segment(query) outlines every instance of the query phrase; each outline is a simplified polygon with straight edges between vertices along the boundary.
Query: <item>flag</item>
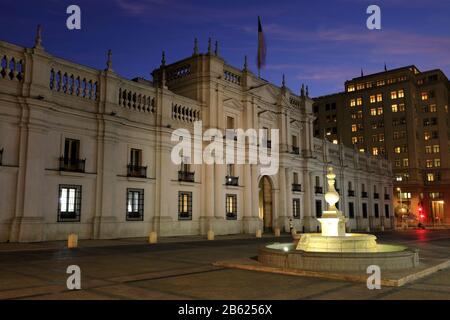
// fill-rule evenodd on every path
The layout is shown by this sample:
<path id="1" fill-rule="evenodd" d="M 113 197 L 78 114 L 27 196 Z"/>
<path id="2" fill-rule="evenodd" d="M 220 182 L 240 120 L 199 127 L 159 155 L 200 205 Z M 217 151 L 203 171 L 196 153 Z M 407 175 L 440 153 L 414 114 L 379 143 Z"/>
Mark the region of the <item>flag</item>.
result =
<path id="1" fill-rule="evenodd" d="M 259 16 L 258 17 L 258 47 L 257 62 L 258 70 L 259 70 L 265 65 L 266 55 L 266 44 L 264 34 L 262 29 L 261 20 Z"/>

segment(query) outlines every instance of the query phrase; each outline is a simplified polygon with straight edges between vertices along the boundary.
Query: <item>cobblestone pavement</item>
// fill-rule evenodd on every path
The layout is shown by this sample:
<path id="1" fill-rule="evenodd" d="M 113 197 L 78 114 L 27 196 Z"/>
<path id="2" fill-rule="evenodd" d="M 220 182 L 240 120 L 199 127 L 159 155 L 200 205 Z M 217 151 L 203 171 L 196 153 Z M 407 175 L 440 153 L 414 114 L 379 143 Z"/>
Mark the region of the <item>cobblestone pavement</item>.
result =
<path id="1" fill-rule="evenodd" d="M 247 236 L 229 236 L 208 242 L 198 237 L 163 238 L 161 243 L 154 245 L 145 244 L 145 239 L 137 239 L 102 241 L 81 241 L 79 249 L 69 250 L 64 248 L 64 242 L 57 242 L 34 244 L 1 244 L 0 249 L 0 299 L 421 299 L 443 299 L 450 300 L 450 269 L 444 270 L 399 288 L 385 287 L 380 290 L 368 290 L 365 284 L 237 270 L 219 268 L 212 266 L 212 261 L 255 256 L 259 245 L 270 242 L 289 242 L 290 238 L 286 236 L 276 239 L 266 236 L 262 240 Z M 450 230 L 443 230 L 427 231 L 406 231 L 388 232 L 377 234 L 380 243 L 397 243 L 421 249 L 421 257 L 450 258 Z M 67 277 L 66 270 L 69 265 L 78 265 L 81 269 L 81 290 L 69 291 L 66 286 Z"/>

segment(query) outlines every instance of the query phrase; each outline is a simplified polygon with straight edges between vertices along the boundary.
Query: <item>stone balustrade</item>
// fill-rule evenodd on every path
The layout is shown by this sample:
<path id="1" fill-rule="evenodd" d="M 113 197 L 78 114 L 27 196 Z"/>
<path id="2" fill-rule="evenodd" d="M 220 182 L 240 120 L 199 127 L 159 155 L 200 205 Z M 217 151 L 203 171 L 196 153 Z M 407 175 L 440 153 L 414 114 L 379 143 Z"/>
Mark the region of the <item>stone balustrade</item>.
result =
<path id="1" fill-rule="evenodd" d="M 146 113 L 150 113 L 152 114 L 156 112 L 155 95 L 153 90 L 144 90 L 136 86 L 132 86 L 132 84 L 124 84 L 119 88 L 118 97 L 118 102 L 119 106 L 123 107 L 129 110 Z"/>

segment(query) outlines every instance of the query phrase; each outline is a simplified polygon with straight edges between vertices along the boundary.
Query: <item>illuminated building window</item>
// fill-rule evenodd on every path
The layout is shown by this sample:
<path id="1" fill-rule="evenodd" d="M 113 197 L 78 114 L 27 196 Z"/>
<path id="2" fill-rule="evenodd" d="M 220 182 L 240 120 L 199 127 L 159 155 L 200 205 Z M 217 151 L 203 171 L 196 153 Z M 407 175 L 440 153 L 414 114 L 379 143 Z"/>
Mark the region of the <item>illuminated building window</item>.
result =
<path id="1" fill-rule="evenodd" d="M 352 130 L 350 131 L 354 132 L 357 132 L 357 125 L 355 124 L 352 125 Z"/>
<path id="2" fill-rule="evenodd" d="M 422 92 L 421 94 L 421 98 L 423 101 L 428 100 L 428 93 L 426 92 Z"/>
<path id="3" fill-rule="evenodd" d="M 433 160 L 426 160 L 426 167 L 428 168 L 432 168 L 433 166 Z"/>
<path id="4" fill-rule="evenodd" d="M 379 133 L 379 139 L 378 137 L 379 142 L 384 142 L 385 138 L 385 136 L 382 132 L 380 135 Z"/>
<path id="5" fill-rule="evenodd" d="M 433 153 L 439 153 L 440 151 L 440 146 L 438 145 L 433 145 Z"/>
<path id="6" fill-rule="evenodd" d="M 370 98 L 370 103 L 375 103 L 376 101 L 376 96 L 375 95 L 371 95 Z"/>
<path id="7" fill-rule="evenodd" d="M 434 166 L 436 167 L 440 167 L 441 165 L 441 160 L 439 159 L 434 159 Z"/>
<path id="8" fill-rule="evenodd" d="M 373 147 L 372 150 L 372 154 L 375 156 L 377 156 L 379 151 L 377 147 Z"/>
<path id="9" fill-rule="evenodd" d="M 381 107 L 380 106 L 377 110 L 377 114 L 380 115 L 384 114 L 383 113 L 383 108 Z"/>
<path id="10" fill-rule="evenodd" d="M 431 133 L 429 132 L 424 132 L 424 140 L 427 141 L 431 139 Z"/>
<path id="11" fill-rule="evenodd" d="M 435 175 L 432 173 L 427 173 L 427 180 L 428 182 L 432 182 L 435 181 Z"/>
<path id="12" fill-rule="evenodd" d="M 362 98 L 357 98 L 357 105 L 360 106 L 362 105 Z"/>
<path id="13" fill-rule="evenodd" d="M 237 195 L 235 194 L 227 194 L 226 197 L 226 216 L 227 220 L 236 220 L 237 218 Z"/>
<path id="14" fill-rule="evenodd" d="M 394 111 L 394 113 L 398 112 L 398 105 L 397 104 L 393 104 L 391 107 L 393 113 Z"/>
<path id="15" fill-rule="evenodd" d="M 358 119 L 362 119 L 363 115 L 362 111 L 360 109 L 357 113 L 357 117 Z"/>
<path id="16" fill-rule="evenodd" d="M 367 82 L 369 83 L 366 83 L 366 88 L 369 88 L 367 89 L 372 88 L 373 84 L 371 82 Z"/>
<path id="17" fill-rule="evenodd" d="M 370 112 L 371 116 L 376 116 L 377 115 L 377 111 L 376 108 L 372 108 L 371 110 L 370 108 Z"/>
<path id="18" fill-rule="evenodd" d="M 409 192 L 402 192 L 401 194 L 400 192 L 400 197 L 403 199 L 410 199 L 412 198 L 412 194 Z"/>
<path id="19" fill-rule="evenodd" d="M 433 113 L 437 112 L 437 108 L 435 104 L 433 104 L 429 106 L 429 112 Z"/>
<path id="20" fill-rule="evenodd" d="M 334 144 L 338 144 L 338 140 L 336 139 L 335 139 L 331 142 Z"/>
<path id="21" fill-rule="evenodd" d="M 401 165 L 401 161 L 398 159 L 396 159 L 395 162 L 395 167 L 400 167 Z"/>
<path id="22" fill-rule="evenodd" d="M 356 100 L 355 99 L 351 99 L 350 102 L 350 106 L 352 107 L 356 106 Z"/>
<path id="23" fill-rule="evenodd" d="M 392 91 L 391 94 L 391 99 L 397 99 L 397 92 L 396 91 Z"/>
<path id="24" fill-rule="evenodd" d="M 378 135 L 374 134 L 376 135 L 372 135 L 372 142 L 378 142 Z"/>
<path id="25" fill-rule="evenodd" d="M 358 140 L 358 138 L 356 137 L 352 137 L 352 144 L 357 144 Z"/>
<path id="26" fill-rule="evenodd" d="M 359 90 L 363 90 L 365 87 L 365 85 L 363 84 L 357 84 L 356 89 Z"/>
<path id="27" fill-rule="evenodd" d="M 383 95 L 381 94 L 377 94 L 377 102 L 382 102 L 383 100 Z"/>
<path id="28" fill-rule="evenodd" d="M 366 149 L 362 148 L 358 150 L 360 151 L 359 152 L 363 153 L 366 151 L 364 150 Z"/>
<path id="29" fill-rule="evenodd" d="M 430 194 L 429 192 L 429 197 L 432 199 L 441 199 L 443 197 L 442 193 L 436 192 L 431 192 Z"/>
<path id="30" fill-rule="evenodd" d="M 355 86 L 353 85 L 349 86 L 348 85 L 347 92 L 351 92 L 355 91 Z"/>
<path id="31" fill-rule="evenodd" d="M 410 159 L 406 158 L 402 160 L 403 164 L 403 167 L 409 167 L 409 160 Z"/>
<path id="32" fill-rule="evenodd" d="M 401 112 L 405 111 L 405 105 L 406 104 L 403 103 L 399 104 L 398 108 L 399 112 Z"/>
<path id="33" fill-rule="evenodd" d="M 431 154 L 432 152 L 432 146 L 426 146 L 425 149 L 425 153 L 427 154 Z"/>
<path id="34" fill-rule="evenodd" d="M 398 93 L 398 98 L 404 98 L 404 90 L 399 90 Z"/>
<path id="35" fill-rule="evenodd" d="M 179 220 L 192 220 L 192 192 L 179 192 L 178 201 L 178 214 Z"/>
<path id="36" fill-rule="evenodd" d="M 360 143 L 364 143 L 364 137 L 363 136 L 359 136 L 358 138 L 358 142 Z"/>
<path id="37" fill-rule="evenodd" d="M 352 119 L 356 119 L 357 118 L 357 114 L 355 113 L 351 113 L 351 117 Z"/>
<path id="38" fill-rule="evenodd" d="M 384 86 L 385 85 L 385 81 L 384 80 L 380 80 L 378 81 L 377 82 L 377 86 Z"/>

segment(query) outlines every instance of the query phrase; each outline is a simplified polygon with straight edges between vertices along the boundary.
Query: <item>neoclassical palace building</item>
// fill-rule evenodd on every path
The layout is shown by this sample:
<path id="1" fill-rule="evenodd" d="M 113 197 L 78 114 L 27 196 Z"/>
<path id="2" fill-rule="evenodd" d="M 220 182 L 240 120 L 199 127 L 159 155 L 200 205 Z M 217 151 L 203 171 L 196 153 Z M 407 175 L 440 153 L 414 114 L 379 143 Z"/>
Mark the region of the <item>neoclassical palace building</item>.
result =
<path id="1" fill-rule="evenodd" d="M 256 77 L 247 67 L 237 68 L 227 64 L 210 42 L 206 53 L 200 53 L 196 41 L 193 52 L 185 59 L 167 65 L 163 56 L 161 66 L 153 71 L 151 81 L 140 78 L 128 80 L 114 72 L 111 51 L 107 57 L 106 69 L 102 70 L 93 69 L 53 56 L 44 50 L 39 31 L 32 49 L 0 41 L 0 241 L 24 242 L 66 239 L 68 234 L 75 233 L 82 239 L 103 239 L 146 236 L 153 230 L 161 236 L 203 235 L 212 230 L 216 235 L 246 233 L 275 230 L 289 231 L 291 221 L 299 231 L 318 231 L 319 225 L 317 219 L 325 208 L 326 176 L 327 167 L 332 166 L 337 176 L 336 186 L 342 196 L 339 206 L 348 218 L 348 227 L 354 230 L 393 228 L 391 166 L 387 161 L 370 157 L 356 150 L 313 137 L 313 102 L 304 88 L 297 95 L 287 88 L 284 79 L 280 87 Z M 193 132 L 195 122 L 201 120 L 204 129 L 267 129 L 265 144 L 271 148 L 270 129 L 279 129 L 279 171 L 273 176 L 261 176 L 260 166 L 253 164 L 205 164 L 173 163 L 171 153 L 177 142 L 171 140 L 173 130 L 183 128 Z"/>

